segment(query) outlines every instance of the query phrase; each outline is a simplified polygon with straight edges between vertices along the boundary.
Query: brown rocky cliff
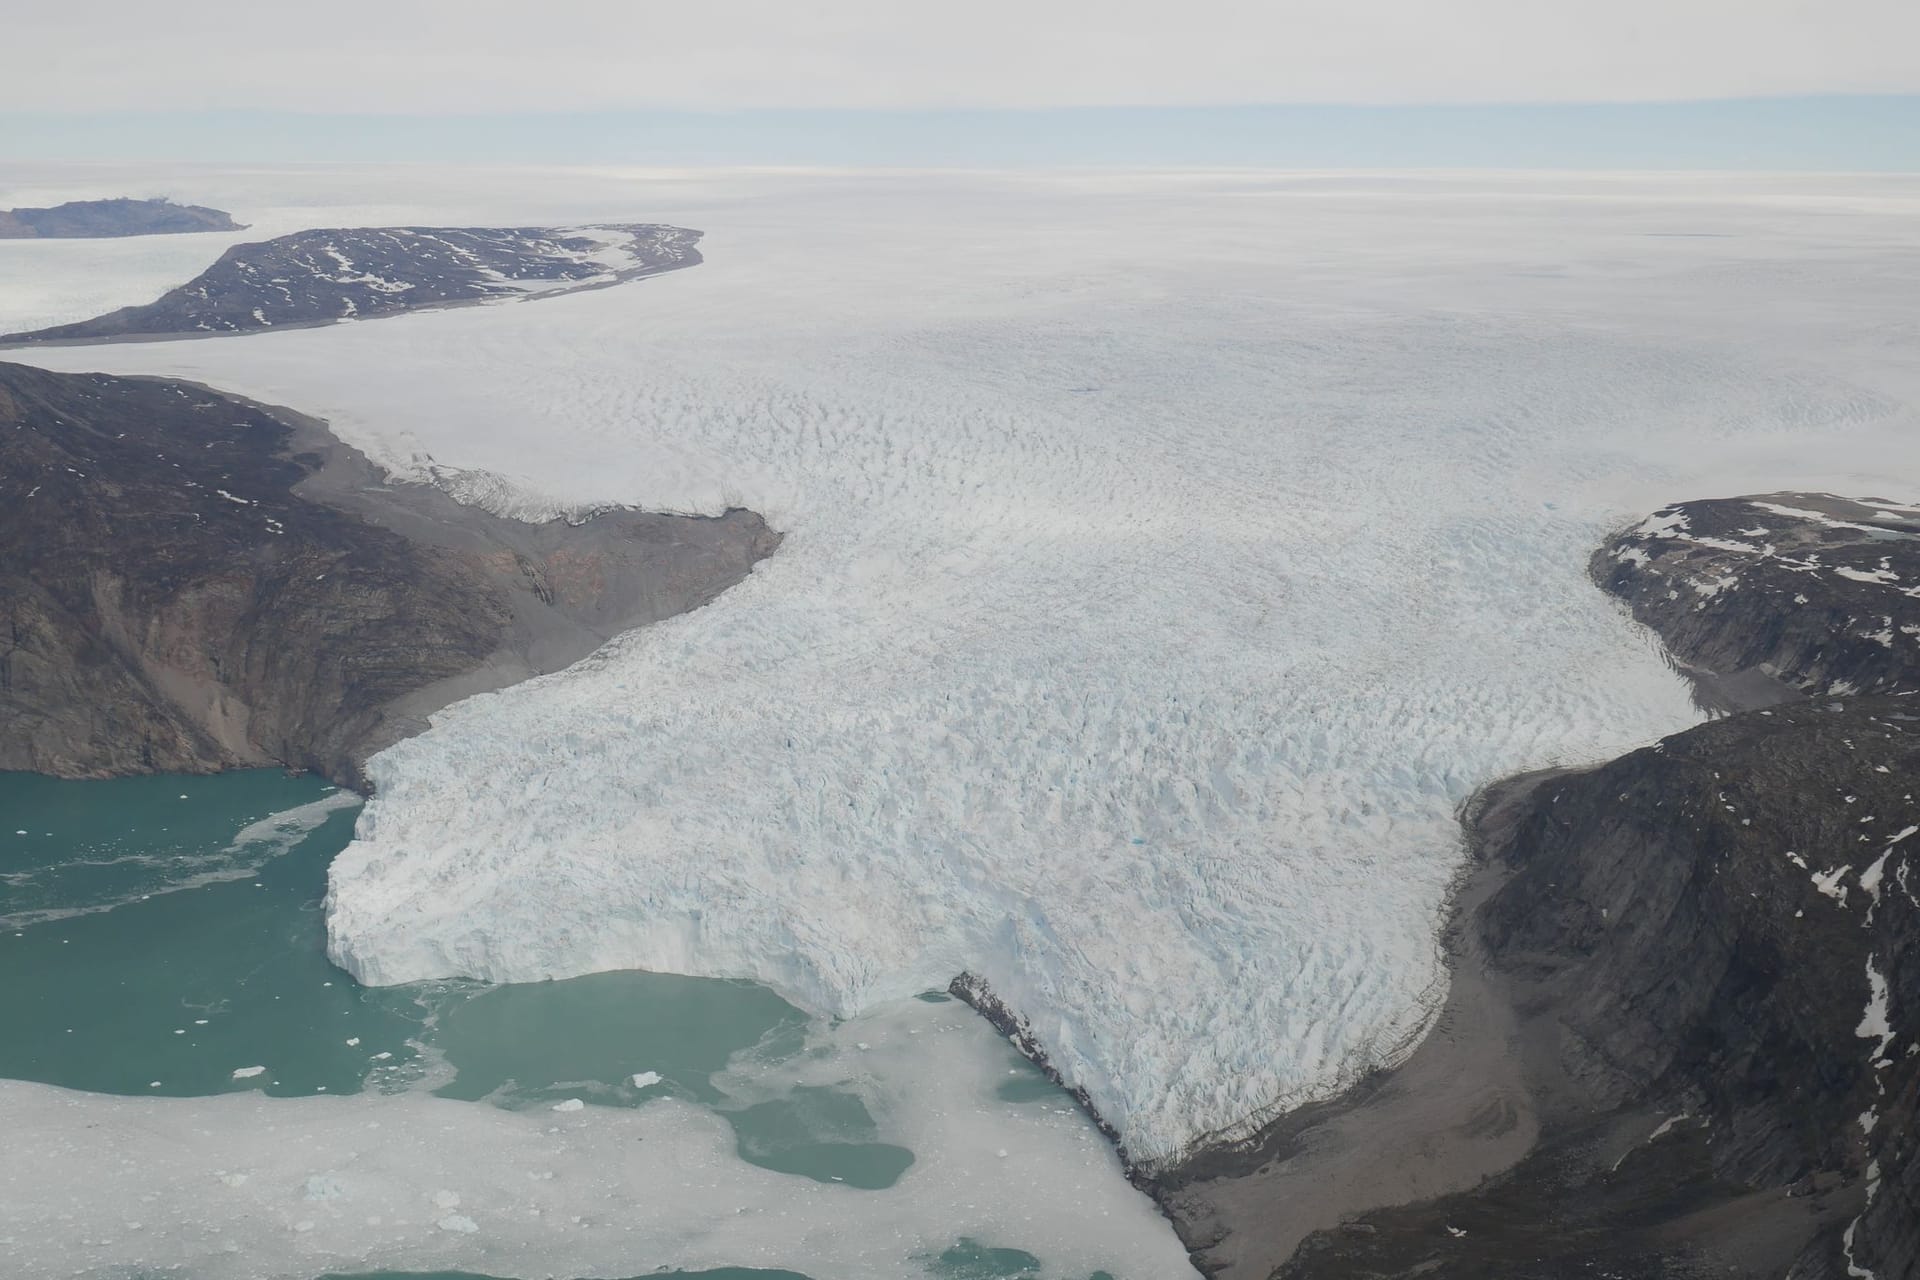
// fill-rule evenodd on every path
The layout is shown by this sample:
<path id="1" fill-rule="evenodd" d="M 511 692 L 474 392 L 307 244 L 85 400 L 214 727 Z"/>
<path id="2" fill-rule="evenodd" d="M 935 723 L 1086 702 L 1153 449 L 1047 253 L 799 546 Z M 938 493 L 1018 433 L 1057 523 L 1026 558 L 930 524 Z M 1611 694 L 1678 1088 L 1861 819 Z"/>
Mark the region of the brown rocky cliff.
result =
<path id="1" fill-rule="evenodd" d="M 1471 965 L 1424 1053 L 1451 1063 L 1444 1030 L 1462 992 L 1485 988 L 1498 998 L 1499 1062 L 1513 1069 L 1538 1133 L 1504 1161 L 1427 1199 L 1371 1200 L 1263 1253 L 1262 1218 L 1247 1202 L 1295 1162 L 1321 1159 L 1329 1134 L 1368 1131 L 1350 1120 L 1392 1111 L 1412 1080 L 1393 1072 L 1333 1108 L 1343 1129 L 1308 1118 L 1250 1153 L 1211 1153 L 1161 1189 L 1203 1270 L 1303 1280 L 1422 1276 L 1428 1280 L 1747 1277 L 1751 1280 L 1916 1280 L 1920 1265 L 1920 693 L 1920 510 L 1897 502 L 1779 493 L 1675 505 L 1610 540 L 1593 559 L 1593 576 L 1654 630 L 1712 703 L 1750 706 L 1595 768 L 1509 780 L 1468 817 L 1478 860 L 1455 922 L 1456 958 Z M 1415 1132 L 1397 1158 L 1427 1160 L 1421 1141 L 1467 1149 L 1471 1125 Z"/>
<path id="2" fill-rule="evenodd" d="M 359 786 L 365 754 L 423 726 L 425 715 L 452 699 L 578 659 L 612 632 L 698 605 L 743 576 L 778 540 L 751 512 L 708 521 L 616 511 L 579 526 L 523 526 L 459 506 L 432 488 L 386 485 L 363 459 L 306 422 L 184 383 L 47 372 L 0 363 L 0 766 L 76 777 L 288 763 Z M 563 599 L 546 587 L 551 563 L 574 589 Z M 307 492 L 324 469 L 331 481 L 324 494 Z"/>

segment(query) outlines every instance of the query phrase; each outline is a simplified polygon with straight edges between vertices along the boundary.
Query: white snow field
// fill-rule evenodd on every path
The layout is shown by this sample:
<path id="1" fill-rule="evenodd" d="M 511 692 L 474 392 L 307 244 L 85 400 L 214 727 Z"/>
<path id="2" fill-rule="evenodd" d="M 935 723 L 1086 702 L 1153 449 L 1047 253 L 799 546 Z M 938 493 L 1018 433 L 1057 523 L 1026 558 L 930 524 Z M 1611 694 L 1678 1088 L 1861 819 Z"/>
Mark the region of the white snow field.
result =
<path id="1" fill-rule="evenodd" d="M 814 1011 L 852 1016 L 974 972 L 1028 1019 L 1052 1061 L 1149 1166 L 1333 1090 L 1411 1046 L 1445 992 L 1435 935 L 1461 854 L 1455 808 L 1484 782 L 1527 767 L 1595 760 L 1694 721 L 1687 690 L 1651 643 L 1585 579 L 1585 560 L 1609 529 L 1671 500 L 1790 486 L 1909 499 L 1919 490 L 1920 181 L 1896 178 L 1098 174 L 1071 175 L 320 172 L 205 175 L 193 198 L 236 211 L 271 202 L 334 226 L 366 208 L 388 221 L 660 220 L 703 229 L 706 265 L 643 283 L 551 300 L 256 336 L 12 353 L 51 368 L 178 374 L 317 414 L 388 467 L 528 519 L 619 503 L 696 513 L 750 506 L 787 534 L 778 553 L 706 609 L 617 639 L 568 671 L 455 705 L 371 765 L 378 792 L 332 872 L 329 925 L 335 957 L 372 984 L 453 974 L 516 981 L 628 966 L 761 980 Z M 24 269 L 0 252 L 0 283 Z"/>

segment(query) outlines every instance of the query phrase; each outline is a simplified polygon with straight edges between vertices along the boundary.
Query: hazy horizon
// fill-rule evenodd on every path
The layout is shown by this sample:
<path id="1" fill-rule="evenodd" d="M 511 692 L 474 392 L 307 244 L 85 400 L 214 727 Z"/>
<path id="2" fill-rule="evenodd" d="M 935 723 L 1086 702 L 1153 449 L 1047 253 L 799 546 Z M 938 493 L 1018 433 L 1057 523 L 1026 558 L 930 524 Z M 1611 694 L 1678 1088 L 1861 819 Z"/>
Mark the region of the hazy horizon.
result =
<path id="1" fill-rule="evenodd" d="M 1656 103 L 1227 106 L 900 110 L 761 109 L 737 111 L 632 110 L 474 115 L 397 114 L 367 115 L 261 111 L 57 113 L 0 112 L 0 162 L 349 163 L 411 162 L 943 168 L 1118 167 L 1365 169 L 1767 170 L 1813 172 L 1920 172 L 1920 94 L 1811 96 Z"/>

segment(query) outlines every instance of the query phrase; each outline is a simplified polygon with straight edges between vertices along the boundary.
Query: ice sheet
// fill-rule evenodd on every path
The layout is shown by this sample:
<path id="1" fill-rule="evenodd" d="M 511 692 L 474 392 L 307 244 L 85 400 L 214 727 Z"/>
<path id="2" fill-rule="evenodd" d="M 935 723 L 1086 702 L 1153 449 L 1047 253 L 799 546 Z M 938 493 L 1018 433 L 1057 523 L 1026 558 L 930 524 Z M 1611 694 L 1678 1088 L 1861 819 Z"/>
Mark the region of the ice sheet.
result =
<path id="1" fill-rule="evenodd" d="M 760 979 L 814 1010 L 854 1014 L 973 970 L 1030 1020 L 1047 1052 L 1149 1164 L 1337 1087 L 1411 1044 L 1445 989 L 1434 937 L 1459 856 L 1454 808 L 1478 785 L 1521 768 L 1598 759 L 1693 721 L 1688 693 L 1650 644 L 1585 580 L 1585 559 L 1609 529 L 1675 499 L 1791 486 L 1909 498 L 1916 489 L 1913 179 L 1324 177 L 1263 175 L 675 176 L 609 173 L 461 179 L 434 221 L 648 218 L 704 229 L 702 268 L 546 303 L 219 340 L 28 352 L 50 367 L 177 373 L 318 414 L 402 476 L 458 476 L 464 496 L 530 519 L 619 502 L 687 512 L 750 505 L 788 534 L 779 553 L 707 609 L 617 640 L 569 671 L 454 706 L 370 766 L 380 792 L 334 872 L 330 923 L 336 955 L 375 983 L 450 974 L 521 980 L 627 966 Z M 428 197 L 422 179 L 335 174 L 273 199 L 387 205 Z"/>

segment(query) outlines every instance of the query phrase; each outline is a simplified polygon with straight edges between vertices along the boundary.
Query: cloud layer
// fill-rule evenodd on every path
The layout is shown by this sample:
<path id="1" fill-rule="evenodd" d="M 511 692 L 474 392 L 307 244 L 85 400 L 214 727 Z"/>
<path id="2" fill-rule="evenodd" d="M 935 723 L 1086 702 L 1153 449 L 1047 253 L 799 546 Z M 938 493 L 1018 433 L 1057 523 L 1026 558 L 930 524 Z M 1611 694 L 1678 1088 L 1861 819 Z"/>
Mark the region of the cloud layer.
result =
<path id="1" fill-rule="evenodd" d="M 33 6 L 9 17 L 0 52 L 0 111 L 271 109 L 322 112 L 454 113 L 661 107 L 725 110 L 764 107 L 922 108 L 1341 102 L 1637 101 L 1837 92 L 1920 92 L 1920 6 L 1900 0 L 1445 0 L 1185 0 L 1177 4 L 1124 0 L 980 0 L 968 5 L 901 4 L 896 0 L 837 0 L 808 6 L 785 0 L 709 0 L 697 5 L 611 0 L 554 0 L 539 6 L 488 0 L 339 0 L 323 7 L 194 0 L 165 5 L 109 0 L 88 6 Z"/>

